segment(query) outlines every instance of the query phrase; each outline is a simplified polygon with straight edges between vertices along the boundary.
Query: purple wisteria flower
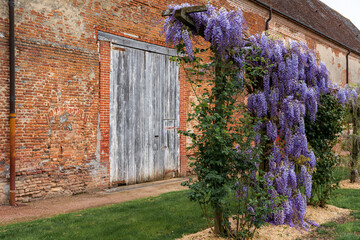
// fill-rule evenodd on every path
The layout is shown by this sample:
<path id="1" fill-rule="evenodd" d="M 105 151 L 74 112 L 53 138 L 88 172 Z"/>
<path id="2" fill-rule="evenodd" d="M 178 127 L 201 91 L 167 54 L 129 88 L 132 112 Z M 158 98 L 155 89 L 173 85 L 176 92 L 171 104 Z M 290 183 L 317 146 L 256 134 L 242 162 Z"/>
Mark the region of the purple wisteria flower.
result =
<path id="1" fill-rule="evenodd" d="M 186 51 L 190 58 L 193 58 L 193 54 L 192 43 L 189 36 L 189 32 L 187 30 L 183 30 L 182 34 L 182 38 L 184 42 L 186 47 Z"/>
<path id="2" fill-rule="evenodd" d="M 262 117 L 266 116 L 267 112 L 267 104 L 266 99 L 264 93 L 258 93 L 260 94 L 256 94 L 256 109 L 257 115 L 258 117 Z"/>
<path id="3" fill-rule="evenodd" d="M 306 210 L 306 200 L 305 198 L 301 193 L 299 189 L 298 192 L 296 196 L 294 198 L 295 201 L 294 201 L 298 214 L 298 220 L 303 223 L 304 222 L 304 218 Z"/>
<path id="4" fill-rule="evenodd" d="M 304 156 L 310 159 L 310 161 L 308 163 L 309 165 L 312 169 L 316 167 L 316 159 L 315 155 L 313 151 L 308 151 Z"/>
<path id="5" fill-rule="evenodd" d="M 320 225 L 314 221 L 312 220 L 307 220 L 307 223 L 315 227 L 320 227 Z"/>
<path id="6" fill-rule="evenodd" d="M 274 223 L 277 225 L 281 225 L 284 224 L 285 216 L 284 210 L 278 210 L 276 214 L 274 219 Z"/>
<path id="7" fill-rule="evenodd" d="M 358 97 L 357 93 L 355 89 L 352 89 L 351 92 L 351 97 L 357 100 L 358 98 Z"/>
<path id="8" fill-rule="evenodd" d="M 345 105 L 347 98 L 346 100 L 346 95 L 344 90 L 343 89 L 339 89 L 337 97 L 338 97 L 339 103 L 343 105 L 344 103 Z"/>
<path id="9" fill-rule="evenodd" d="M 291 187 L 292 189 L 296 189 L 297 187 L 297 179 L 295 171 L 295 167 L 293 163 L 291 165 L 290 163 L 289 175 L 288 179 L 289 183 L 288 183 Z"/>
<path id="10" fill-rule="evenodd" d="M 272 142 L 274 142 L 276 140 L 277 136 L 277 129 L 276 124 L 274 124 L 270 121 L 268 121 L 267 126 L 267 135 Z"/>

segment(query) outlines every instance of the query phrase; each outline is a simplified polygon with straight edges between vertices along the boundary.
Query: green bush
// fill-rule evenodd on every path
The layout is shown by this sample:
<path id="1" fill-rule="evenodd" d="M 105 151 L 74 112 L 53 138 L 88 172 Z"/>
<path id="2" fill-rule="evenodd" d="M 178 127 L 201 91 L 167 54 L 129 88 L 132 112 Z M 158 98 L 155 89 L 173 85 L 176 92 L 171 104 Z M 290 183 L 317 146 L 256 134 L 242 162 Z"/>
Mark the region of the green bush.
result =
<path id="1" fill-rule="evenodd" d="M 360 91 L 360 86 L 352 87 L 348 86 L 345 88 L 347 92 L 352 92 L 348 94 L 348 101 L 346 105 L 346 111 L 345 120 L 347 124 L 351 131 L 350 131 L 343 135 L 344 140 L 342 146 L 344 150 L 350 152 L 348 159 L 350 170 L 350 182 L 355 183 L 358 176 L 359 163 L 360 151 L 360 138 L 359 134 L 360 120 L 360 102 L 356 94 L 354 96 L 354 92 L 357 92 L 357 95 Z"/>
<path id="2" fill-rule="evenodd" d="M 311 122 L 310 118 L 307 116 L 305 120 L 306 134 L 308 142 L 312 148 L 317 159 L 316 171 L 313 175 L 312 196 L 310 199 L 310 204 L 317 205 L 324 207 L 332 196 L 333 192 L 338 186 L 339 180 L 336 176 L 336 169 L 340 162 L 340 157 L 336 155 L 332 149 L 336 145 L 338 136 L 342 131 L 343 122 L 345 111 L 341 104 L 338 101 L 334 94 L 328 94 L 321 96 L 315 122 Z"/>

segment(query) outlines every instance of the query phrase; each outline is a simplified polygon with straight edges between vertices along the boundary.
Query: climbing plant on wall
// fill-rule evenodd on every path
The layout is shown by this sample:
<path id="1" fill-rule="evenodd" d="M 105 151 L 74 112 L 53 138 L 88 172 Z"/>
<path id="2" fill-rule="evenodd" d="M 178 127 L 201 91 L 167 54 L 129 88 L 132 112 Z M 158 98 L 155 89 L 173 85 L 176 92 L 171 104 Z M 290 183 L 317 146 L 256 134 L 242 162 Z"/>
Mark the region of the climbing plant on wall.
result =
<path id="1" fill-rule="evenodd" d="M 165 19 L 164 30 L 167 43 L 185 47 L 187 63 L 197 62 L 196 76 L 201 75 L 204 70 L 213 70 L 213 81 L 205 82 L 193 77 L 190 81 L 200 87 L 204 82 L 212 89 L 201 96 L 200 101 L 193 105 L 195 113 L 190 115 L 190 119 L 200 122 L 195 127 L 199 132 L 182 132 L 193 139 L 192 149 L 196 153 L 193 165 L 198 180 L 187 182 L 193 192 L 192 199 L 200 199 L 193 196 L 201 196 L 204 202 L 209 201 L 214 208 L 215 233 L 222 233 L 224 223 L 227 217 L 224 213 L 225 192 L 238 176 L 240 169 L 233 167 L 246 166 L 241 172 L 253 177 L 254 182 L 259 182 L 268 195 L 263 195 L 264 206 L 274 212 L 261 212 L 261 216 L 252 217 L 250 222 L 258 218 L 277 224 L 286 224 L 306 227 L 304 220 L 306 208 L 306 199 L 311 197 L 312 174 L 316 165 L 316 159 L 313 151 L 309 149 L 305 132 L 304 116 L 308 115 L 312 122 L 315 121 L 319 98 L 329 92 L 329 78 L 325 65 L 317 61 L 314 52 L 303 43 L 292 41 L 286 46 L 282 41 L 272 39 L 265 33 L 248 37 L 244 35 L 245 20 L 240 10 L 228 11 L 222 8 L 217 10 L 209 4 L 207 12 L 189 13 L 194 22 L 194 26 L 185 25 L 175 17 L 175 10 L 190 6 L 189 3 L 171 7 L 173 14 Z M 203 60 L 194 56 L 193 43 L 195 36 L 200 36 L 210 43 L 210 50 L 212 54 L 212 63 L 203 65 Z M 250 197 L 244 189 L 258 189 L 254 186 L 244 184 L 237 192 L 246 198 Z M 246 110 L 235 104 L 239 95 L 247 97 Z M 245 117 L 233 120 L 235 110 L 242 110 Z M 239 131 L 237 137 L 232 136 L 236 127 L 233 127 L 236 122 Z M 246 147 L 240 150 L 235 148 L 236 145 L 243 146 L 244 142 Z M 241 180 L 234 181 L 238 185 L 243 184 Z M 243 163 L 252 160 L 249 166 Z M 204 193 L 211 194 L 208 199 Z M 240 151 L 242 157 L 237 156 Z M 281 199 L 281 205 L 277 202 Z"/>
<path id="2" fill-rule="evenodd" d="M 312 174 L 316 165 L 316 159 L 314 153 L 309 147 L 305 133 L 305 127 L 304 116 L 308 116 L 313 123 L 315 120 L 320 96 L 329 92 L 329 79 L 325 64 L 317 62 L 314 52 L 303 43 L 291 41 L 287 47 L 281 40 L 271 40 L 267 35 L 263 34 L 250 37 L 251 45 L 262 50 L 262 57 L 270 62 L 272 67 L 269 69 L 269 73 L 262 78 L 255 80 L 256 84 L 249 89 L 248 108 L 252 114 L 262 118 L 263 122 L 258 131 L 259 135 L 258 143 L 264 146 L 264 152 L 262 159 L 261 168 L 266 172 L 265 177 L 272 179 L 271 184 L 275 187 L 274 196 L 280 195 L 287 199 L 281 204 L 282 208 L 268 220 L 276 224 L 286 224 L 306 227 L 308 223 L 304 222 L 306 208 L 306 199 L 311 197 L 312 179 Z M 260 136 L 268 135 L 267 140 L 262 140 Z M 261 61 L 251 63 L 261 65 Z"/>
<path id="3" fill-rule="evenodd" d="M 266 222 L 264 216 L 275 213 L 273 209 L 268 207 L 274 202 L 269 191 L 273 189 L 258 173 L 258 167 L 262 150 L 261 146 L 254 146 L 255 133 L 253 129 L 258 121 L 257 117 L 250 116 L 246 109 L 246 105 L 241 101 L 237 101 L 243 94 L 245 87 L 249 84 L 238 77 L 240 69 L 231 61 L 225 61 L 215 58 L 216 54 L 210 49 L 196 49 L 191 59 L 187 56 L 177 57 L 176 61 L 183 65 L 188 77 L 188 81 L 194 90 L 197 104 L 193 103 L 193 111 L 189 116 L 188 120 L 192 122 L 194 131 L 182 131 L 181 133 L 192 139 L 192 145 L 188 148 L 194 151 L 194 157 L 191 165 L 197 178 L 189 180 L 185 185 L 189 186 L 191 190 L 189 195 L 191 199 L 199 202 L 206 217 L 213 215 L 215 232 L 240 239 L 252 238 L 257 228 L 261 226 Z M 210 55 L 212 60 L 205 64 L 203 59 L 197 56 L 199 52 L 206 52 Z M 229 218 L 233 213 L 237 231 L 230 229 Z M 181 54 L 185 53 L 184 45 L 179 43 L 177 51 Z M 235 204 L 228 200 L 234 199 Z M 214 213 L 210 214 L 212 208 Z"/>

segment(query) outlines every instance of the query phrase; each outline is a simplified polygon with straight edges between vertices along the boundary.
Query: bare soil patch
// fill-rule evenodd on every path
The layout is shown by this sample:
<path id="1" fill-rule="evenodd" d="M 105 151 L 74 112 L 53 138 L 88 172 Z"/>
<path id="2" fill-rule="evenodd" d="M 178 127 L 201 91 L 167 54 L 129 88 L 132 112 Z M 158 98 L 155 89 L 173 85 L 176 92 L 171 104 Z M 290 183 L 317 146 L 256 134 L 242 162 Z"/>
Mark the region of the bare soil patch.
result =
<path id="1" fill-rule="evenodd" d="M 360 189 L 360 179 L 357 179 L 357 182 L 353 183 L 350 183 L 350 180 L 344 180 L 340 182 L 340 188 L 347 189 Z"/>

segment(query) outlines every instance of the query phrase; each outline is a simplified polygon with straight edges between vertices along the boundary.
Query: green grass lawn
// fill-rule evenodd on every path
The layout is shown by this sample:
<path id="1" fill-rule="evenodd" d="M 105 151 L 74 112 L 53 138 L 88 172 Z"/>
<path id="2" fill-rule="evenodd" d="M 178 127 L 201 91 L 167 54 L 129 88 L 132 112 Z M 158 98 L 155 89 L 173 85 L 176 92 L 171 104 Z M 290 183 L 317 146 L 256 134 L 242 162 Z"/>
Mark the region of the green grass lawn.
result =
<path id="1" fill-rule="evenodd" d="M 138 239 L 144 240 L 151 239 L 174 239 L 180 237 L 184 234 L 188 234 L 196 232 L 206 227 L 206 221 L 197 203 L 190 202 L 185 195 L 184 191 L 163 194 L 157 197 L 152 197 L 114 205 L 92 209 L 82 211 L 29 222 L 19 223 L 0 227 L 0 239 L 9 239 L 13 240 L 18 239 L 71 239 L 75 240 L 82 239 L 127 239 L 125 240 Z"/>
<path id="2" fill-rule="evenodd" d="M 349 167 L 341 166 L 339 166 L 335 168 L 334 174 L 336 179 L 340 181 L 343 180 L 349 179 L 350 177 L 350 171 Z"/>
<path id="3" fill-rule="evenodd" d="M 331 200 L 329 203 L 338 207 L 350 209 L 352 210 L 352 219 L 345 221 L 345 223 L 331 222 L 325 224 L 321 227 L 317 229 L 317 237 L 314 237 L 314 239 L 319 238 L 324 239 L 347 240 L 360 240 L 360 190 L 348 189 L 340 189 L 336 191 L 337 193 L 337 197 Z"/>
<path id="4" fill-rule="evenodd" d="M 9 239 L 13 240 L 20 239 L 71 239 L 75 240 L 82 239 L 124 239 L 129 240 L 136 239 L 146 240 L 154 239 L 158 240 L 179 238 L 184 234 L 188 234 L 196 232 L 207 227 L 206 222 L 197 203 L 190 202 L 185 195 L 186 191 L 180 191 L 163 194 L 157 197 L 153 197 L 97 208 L 82 211 L 29 222 L 19 223 L 0 227 L 0 239 Z M 317 234 L 312 234 L 311 239 L 335 239 L 360 240 L 360 190 L 344 189 L 338 189 L 336 198 L 330 201 L 332 205 L 353 210 L 352 219 L 347 219 L 343 222 L 333 222 L 325 224 L 317 230 Z"/>

